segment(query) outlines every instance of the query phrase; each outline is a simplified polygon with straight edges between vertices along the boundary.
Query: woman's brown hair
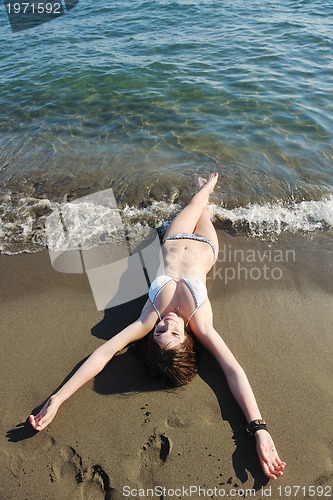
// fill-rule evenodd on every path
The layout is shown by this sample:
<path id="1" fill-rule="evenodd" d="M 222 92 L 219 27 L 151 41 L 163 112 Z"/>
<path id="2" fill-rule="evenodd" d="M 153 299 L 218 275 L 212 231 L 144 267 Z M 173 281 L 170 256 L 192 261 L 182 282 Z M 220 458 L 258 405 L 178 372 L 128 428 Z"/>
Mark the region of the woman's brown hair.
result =
<path id="1" fill-rule="evenodd" d="M 164 383 L 169 386 L 176 387 L 183 386 L 192 380 L 198 371 L 198 359 L 196 346 L 193 336 L 185 331 L 185 341 L 176 348 L 167 349 L 163 348 L 154 340 L 152 332 L 148 335 L 145 357 L 144 355 L 144 360 L 148 374 L 152 376 L 162 378 Z"/>

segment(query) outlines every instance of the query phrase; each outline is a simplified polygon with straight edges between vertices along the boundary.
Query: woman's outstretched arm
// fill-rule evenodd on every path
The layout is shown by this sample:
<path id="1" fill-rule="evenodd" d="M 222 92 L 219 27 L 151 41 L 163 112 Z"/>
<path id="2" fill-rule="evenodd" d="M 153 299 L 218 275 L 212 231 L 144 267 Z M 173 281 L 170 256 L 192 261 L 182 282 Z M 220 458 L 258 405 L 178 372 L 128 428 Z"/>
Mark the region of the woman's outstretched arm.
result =
<path id="1" fill-rule="evenodd" d="M 208 301 L 202 307 L 202 311 L 198 310 L 193 321 L 190 326 L 193 332 L 202 345 L 216 358 L 225 375 L 230 389 L 234 397 L 241 408 L 248 423 L 258 419 L 262 419 L 260 411 L 253 392 L 247 377 L 244 371 L 232 353 L 213 326 L 211 308 Z M 276 479 L 283 474 L 285 463 L 280 460 L 272 438 L 267 430 L 258 430 L 255 434 L 258 456 L 264 472 L 270 479 Z"/>
<path id="2" fill-rule="evenodd" d="M 143 337 L 150 331 L 154 324 L 156 318 L 156 314 L 149 303 L 147 302 L 141 313 L 140 318 L 124 329 L 111 339 L 96 349 L 73 375 L 58 391 L 49 398 L 44 406 L 36 416 L 32 415 L 29 416 L 29 421 L 33 428 L 39 431 L 45 428 L 54 418 L 61 404 L 69 398 L 76 391 L 100 372 L 116 353 L 122 349 L 130 343 Z"/>

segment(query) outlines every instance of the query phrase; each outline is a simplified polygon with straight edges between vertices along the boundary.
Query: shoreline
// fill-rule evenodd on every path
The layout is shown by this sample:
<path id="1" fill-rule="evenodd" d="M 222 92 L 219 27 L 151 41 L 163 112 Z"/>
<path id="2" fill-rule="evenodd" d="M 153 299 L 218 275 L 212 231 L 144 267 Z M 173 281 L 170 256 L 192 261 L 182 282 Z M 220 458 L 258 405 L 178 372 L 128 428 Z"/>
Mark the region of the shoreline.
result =
<path id="1" fill-rule="evenodd" d="M 245 273 L 225 283 L 218 272 L 212 271 L 207 285 L 214 313 L 214 324 L 245 370 L 281 456 L 288 464 L 284 476 L 274 483 L 262 475 L 253 442 L 244 430 L 244 417 L 230 394 L 221 371 L 209 354 L 203 351 L 199 375 L 186 388 L 169 391 L 161 390 L 144 373 L 142 364 L 128 350 L 115 357 L 101 373 L 66 401 L 49 427 L 36 435 L 23 425 L 29 413 L 43 402 L 88 354 L 135 318 L 146 297 L 101 313 L 97 311 L 86 274 L 60 274 L 52 269 L 47 251 L 13 256 L 0 255 L 3 312 L 1 326 L 3 343 L 0 392 L 4 407 L 1 454 L 2 476 L 2 494 L 6 499 L 85 498 L 124 498 L 123 488 L 153 488 L 157 485 L 173 488 L 196 486 L 235 489 L 255 488 L 257 497 L 261 495 L 261 488 L 271 488 L 271 498 L 282 498 L 277 488 L 295 484 L 307 487 L 333 484 L 331 357 L 333 342 L 331 334 L 333 280 L 331 235 L 322 233 L 312 238 L 290 235 L 271 242 L 238 236 L 232 237 L 219 230 L 220 247 L 237 251 L 237 256 L 254 254 L 255 260 L 227 262 L 230 269 L 239 263 L 250 272 L 261 266 L 260 257 L 269 247 L 285 256 L 288 249 L 295 252 L 294 262 L 273 262 L 282 272 L 281 279 L 245 279 Z"/>
<path id="2" fill-rule="evenodd" d="M 112 241 L 121 224 L 125 230 L 130 233 L 141 227 L 148 226 L 160 232 L 165 224 L 178 212 L 180 207 L 185 205 L 190 197 L 188 188 L 175 187 L 167 184 L 167 194 L 158 193 L 152 189 L 140 198 L 143 202 L 124 203 L 115 198 L 115 193 L 111 187 L 80 196 L 77 192 L 73 200 L 69 193 L 63 194 L 62 199 L 57 201 L 48 198 L 44 192 L 40 197 L 13 195 L 0 196 L 0 210 L 2 214 L 0 224 L 0 252 L 4 255 L 13 255 L 26 252 L 32 252 L 56 245 L 61 241 L 65 248 L 74 248 L 79 244 L 82 249 Z M 333 198 L 331 193 L 318 199 L 301 200 L 289 199 L 271 201 L 266 198 L 261 205 L 249 199 L 245 204 L 236 206 L 228 204 L 221 191 L 222 185 L 218 185 L 217 191 L 212 194 L 210 207 L 215 226 L 231 235 L 248 236 L 274 240 L 281 237 L 286 239 L 289 235 L 297 237 L 300 233 L 314 239 L 323 232 L 331 233 L 333 226 Z M 164 201 L 156 201 L 156 194 Z M 135 200 L 139 199 L 136 192 Z"/>

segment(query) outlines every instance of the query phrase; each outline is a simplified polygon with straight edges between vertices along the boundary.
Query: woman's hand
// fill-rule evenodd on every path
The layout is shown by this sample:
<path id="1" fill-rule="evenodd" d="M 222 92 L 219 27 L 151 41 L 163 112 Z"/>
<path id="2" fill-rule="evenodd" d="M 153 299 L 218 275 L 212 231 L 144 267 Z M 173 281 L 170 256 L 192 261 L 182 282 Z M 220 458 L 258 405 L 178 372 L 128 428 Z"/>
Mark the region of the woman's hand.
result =
<path id="1" fill-rule="evenodd" d="M 56 414 L 61 403 L 56 395 L 52 395 L 47 401 L 39 413 L 35 416 L 31 414 L 29 417 L 29 421 L 33 428 L 38 431 L 42 430 L 52 421 Z"/>
<path id="2" fill-rule="evenodd" d="M 259 430 L 255 433 L 257 451 L 261 465 L 265 474 L 271 479 L 276 479 L 282 475 L 286 465 L 279 457 L 272 438 L 268 431 L 263 429 Z"/>

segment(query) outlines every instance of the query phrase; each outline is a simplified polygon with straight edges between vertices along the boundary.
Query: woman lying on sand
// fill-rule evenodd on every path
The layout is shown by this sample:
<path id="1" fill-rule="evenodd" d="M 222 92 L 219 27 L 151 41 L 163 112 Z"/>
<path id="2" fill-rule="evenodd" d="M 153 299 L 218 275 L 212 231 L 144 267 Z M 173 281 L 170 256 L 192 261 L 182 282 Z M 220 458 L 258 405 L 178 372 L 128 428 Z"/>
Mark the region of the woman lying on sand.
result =
<path id="1" fill-rule="evenodd" d="M 248 380 L 243 370 L 220 336 L 214 328 L 212 310 L 205 283 L 207 274 L 214 264 L 218 254 L 218 237 L 209 216 L 208 207 L 209 194 L 213 191 L 218 178 L 218 174 L 211 174 L 208 180 L 190 202 L 175 218 L 169 226 L 163 241 L 162 248 L 165 274 L 158 276 L 153 282 L 149 291 L 149 297 L 138 319 L 115 336 L 95 350 L 79 369 L 74 374 L 57 392 L 50 397 L 38 415 L 30 415 L 29 420 L 33 428 L 39 431 L 45 428 L 54 418 L 61 404 L 83 385 L 98 374 L 118 351 L 149 334 L 146 357 L 152 373 L 160 372 L 175 386 L 185 385 L 197 374 L 197 363 L 192 334 L 216 358 L 224 373 L 232 393 L 242 410 L 248 423 L 247 430 L 255 436 L 258 455 L 264 472 L 270 479 L 275 479 L 283 474 L 285 463 L 280 460 L 276 448 L 263 420 Z"/>

